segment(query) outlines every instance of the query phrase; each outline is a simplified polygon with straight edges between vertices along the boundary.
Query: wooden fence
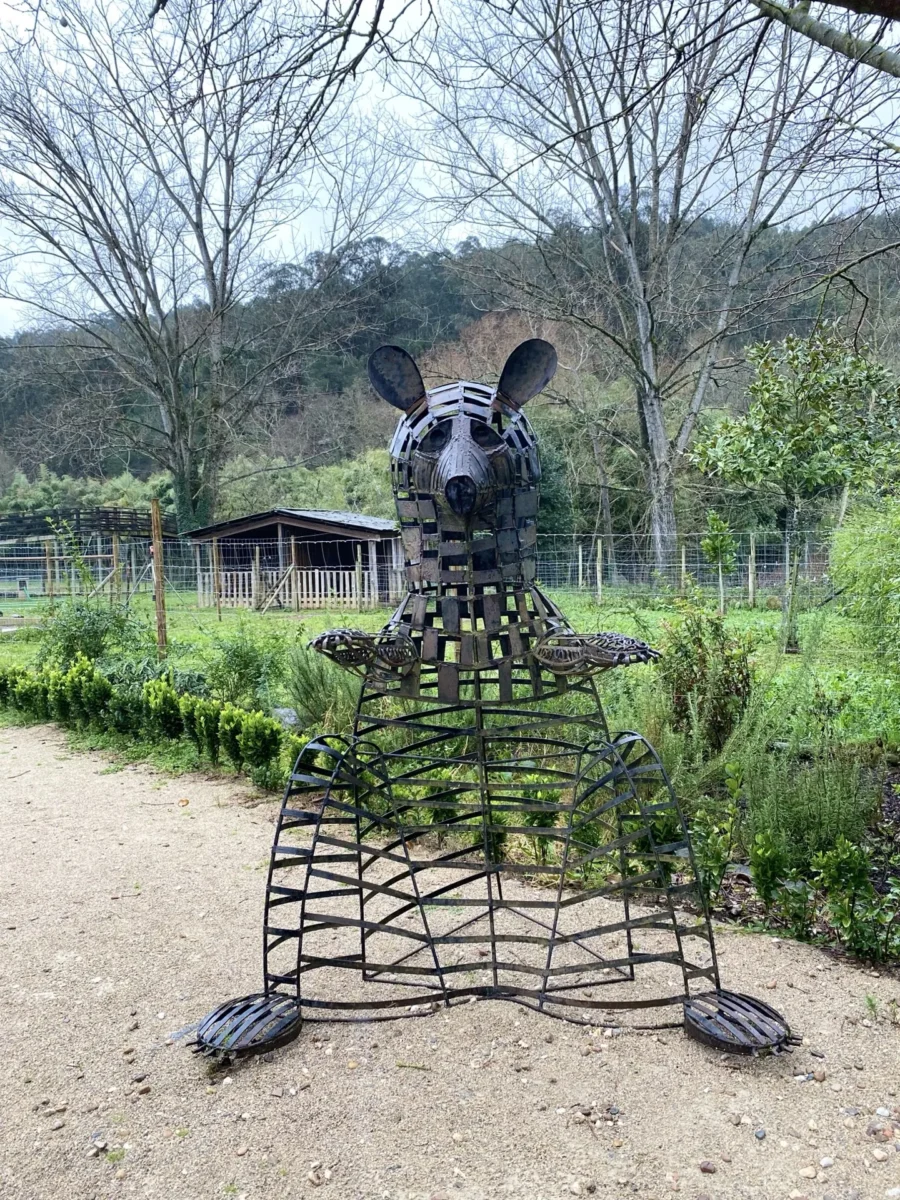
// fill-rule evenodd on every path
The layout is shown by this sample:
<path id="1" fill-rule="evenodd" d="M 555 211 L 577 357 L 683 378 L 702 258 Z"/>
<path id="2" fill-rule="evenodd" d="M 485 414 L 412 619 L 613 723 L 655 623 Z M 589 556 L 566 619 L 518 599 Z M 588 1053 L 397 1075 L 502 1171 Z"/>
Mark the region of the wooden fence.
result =
<path id="1" fill-rule="evenodd" d="M 223 570 L 219 572 L 219 603 L 224 607 L 247 607 L 264 611 L 274 608 L 299 610 L 304 609 L 339 608 L 359 609 L 376 607 L 380 603 L 397 601 L 404 588 L 403 571 L 382 569 L 381 587 L 375 586 L 369 569 L 309 568 L 290 566 L 283 572 L 272 570 Z M 216 571 L 201 568 L 197 573 L 197 605 L 201 608 L 216 607 Z"/>

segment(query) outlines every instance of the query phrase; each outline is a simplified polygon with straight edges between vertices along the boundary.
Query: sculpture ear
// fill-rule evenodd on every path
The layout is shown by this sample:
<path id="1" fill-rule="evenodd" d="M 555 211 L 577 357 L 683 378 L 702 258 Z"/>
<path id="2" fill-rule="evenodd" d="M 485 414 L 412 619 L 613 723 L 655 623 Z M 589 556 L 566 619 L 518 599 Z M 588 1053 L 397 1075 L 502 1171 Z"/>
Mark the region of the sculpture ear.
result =
<path id="1" fill-rule="evenodd" d="M 498 394 L 512 406 L 517 409 L 544 389 L 553 377 L 557 367 L 557 353 L 551 344 L 541 339 L 529 339 L 518 346 L 510 355 L 505 364 L 498 386 Z"/>
<path id="2" fill-rule="evenodd" d="M 387 345 L 375 350 L 368 359 L 368 376 L 373 387 L 379 395 L 389 403 L 408 414 L 425 398 L 425 387 L 419 370 L 411 356 L 403 348 Z"/>

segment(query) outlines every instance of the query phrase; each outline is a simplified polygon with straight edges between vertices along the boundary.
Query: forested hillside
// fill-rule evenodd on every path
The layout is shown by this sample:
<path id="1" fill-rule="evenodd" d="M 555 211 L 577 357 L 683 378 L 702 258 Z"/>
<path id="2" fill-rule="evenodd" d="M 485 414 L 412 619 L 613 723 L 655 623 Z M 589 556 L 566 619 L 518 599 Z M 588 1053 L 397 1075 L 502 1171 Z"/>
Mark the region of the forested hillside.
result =
<path id="1" fill-rule="evenodd" d="M 333 263 L 316 254 L 295 268 L 272 269 L 260 291 L 234 319 L 253 334 L 230 367 L 244 373 L 272 354 L 285 310 L 307 330 L 305 344 L 283 358 L 246 422 L 227 443 L 213 510 L 220 519 L 273 505 L 352 508 L 381 516 L 392 512 L 385 449 L 396 414 L 372 395 L 364 373 L 368 353 L 382 342 L 401 344 L 418 358 L 429 385 L 453 376 L 495 378 L 510 347 L 535 331 L 559 345 L 562 369 L 549 393 L 531 411 L 541 434 L 545 469 L 542 529 L 546 533 L 646 532 L 645 488 L 640 463 L 641 436 L 628 379 L 618 372 L 608 344 L 594 333 L 533 314 L 504 274 L 511 257 L 545 263 L 556 253 L 585 271 L 594 251 L 591 232 L 569 229 L 564 244 L 481 246 L 474 238 L 450 252 L 415 253 L 377 237 L 351 247 Z M 113 504 L 134 507 L 157 495 L 171 512 L 177 511 L 171 474 L 160 469 L 154 430 L 132 427 L 139 405 L 110 357 L 87 352 L 73 331 L 60 327 L 27 330 L 0 343 L 0 511 Z M 761 246 L 743 306 L 753 317 L 730 331 L 706 413 L 741 409 L 747 380 L 743 351 L 750 342 L 806 334 L 822 316 L 853 326 L 889 365 L 896 358 L 896 251 L 870 257 L 824 287 L 811 285 L 838 255 L 861 258 L 894 237 L 894 219 L 848 220 L 824 229 L 771 231 Z M 774 526 L 781 515 L 763 496 L 717 486 L 686 464 L 676 479 L 680 526 L 698 528 L 704 508 L 714 504 L 738 527 Z M 659 339 L 663 360 L 684 357 L 703 332 L 699 323 L 678 322 L 677 311 Z M 710 221 L 697 233 L 698 253 L 723 232 Z M 669 415 L 674 427 L 690 392 L 686 385 Z M 833 495 L 824 494 L 821 511 L 826 512 Z"/>

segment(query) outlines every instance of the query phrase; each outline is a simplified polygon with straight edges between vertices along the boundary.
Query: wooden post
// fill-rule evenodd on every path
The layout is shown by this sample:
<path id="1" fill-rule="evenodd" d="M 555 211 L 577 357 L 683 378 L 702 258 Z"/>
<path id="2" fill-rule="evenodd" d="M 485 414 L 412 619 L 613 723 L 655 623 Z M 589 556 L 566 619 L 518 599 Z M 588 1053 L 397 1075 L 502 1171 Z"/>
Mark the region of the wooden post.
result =
<path id="1" fill-rule="evenodd" d="M 686 544 L 682 541 L 681 548 L 681 566 L 679 592 L 683 595 L 686 590 L 687 569 L 686 568 Z"/>
<path id="2" fill-rule="evenodd" d="M 756 540 L 755 533 L 750 533 L 750 544 L 748 568 L 748 602 L 751 609 L 755 609 L 756 603 Z"/>
<path id="3" fill-rule="evenodd" d="M 110 599 L 111 603 L 118 603 L 120 596 L 120 549 L 118 533 L 112 533 L 112 571 L 110 585 Z"/>
<path id="4" fill-rule="evenodd" d="M 45 557 L 45 568 L 46 576 L 45 593 L 51 602 L 53 598 L 53 567 L 51 557 L 51 539 L 46 539 L 44 543 Z"/>
<path id="5" fill-rule="evenodd" d="M 195 543 L 194 547 L 195 569 L 195 577 L 197 601 L 197 606 L 199 610 L 203 606 L 202 585 L 201 550 L 199 543 Z"/>
<path id="6" fill-rule="evenodd" d="M 155 496 L 151 501 L 151 524 L 153 551 L 154 593 L 156 613 L 158 654 L 160 659 L 167 657 L 167 633 L 165 599 L 165 584 L 161 517 L 159 501 Z"/>
<path id="7" fill-rule="evenodd" d="M 294 611 L 298 611 L 300 606 L 299 583 L 299 577 L 298 572 L 299 562 L 297 542 L 295 536 L 290 536 L 290 549 L 292 569 L 291 586 L 291 592 L 292 606 Z"/>
<path id="8" fill-rule="evenodd" d="M 579 591 L 583 590 L 584 582 L 584 574 L 583 547 L 580 541 L 578 544 L 578 589 Z"/>
<path id="9" fill-rule="evenodd" d="M 361 543 L 356 543 L 355 579 L 357 610 L 361 611 L 363 607 L 363 580 L 362 557 L 362 550 Z"/>
<path id="10" fill-rule="evenodd" d="M 259 606 L 260 574 L 260 548 L 258 544 L 254 547 L 254 558 L 253 569 L 251 579 L 251 606 L 255 611 Z"/>
<path id="11" fill-rule="evenodd" d="M 596 572 L 597 598 L 598 604 L 602 603 L 603 595 L 603 576 L 602 572 L 603 558 L 603 542 L 602 538 L 598 538 L 597 545 Z"/>
<path id="12" fill-rule="evenodd" d="M 221 591 L 221 575 L 218 538 L 213 538 L 212 543 L 213 583 L 218 622 L 222 620 L 221 604 L 222 600 Z"/>
<path id="13" fill-rule="evenodd" d="M 370 539 L 368 543 L 369 551 L 370 596 L 370 601 L 372 608 L 377 607 L 379 600 L 378 569 L 377 566 L 377 542 Z"/>
<path id="14" fill-rule="evenodd" d="M 285 569 L 284 548 L 284 544 L 283 525 L 279 522 L 277 525 L 278 551 L 279 575 L 283 575 Z"/>

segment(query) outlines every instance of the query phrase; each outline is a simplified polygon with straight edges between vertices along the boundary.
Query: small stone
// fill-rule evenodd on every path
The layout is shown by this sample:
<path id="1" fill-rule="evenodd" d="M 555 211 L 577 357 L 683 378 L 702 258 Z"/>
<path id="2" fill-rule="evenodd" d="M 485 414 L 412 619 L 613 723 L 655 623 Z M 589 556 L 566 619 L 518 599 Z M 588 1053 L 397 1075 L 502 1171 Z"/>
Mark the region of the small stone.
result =
<path id="1" fill-rule="evenodd" d="M 120 1181 L 127 1178 L 127 1171 L 121 1168 L 115 1172 L 115 1178 Z"/>
<path id="2" fill-rule="evenodd" d="M 843 1126 L 848 1129 L 853 1129 L 857 1126 L 854 1118 L 848 1116 L 844 1118 L 843 1122 Z"/>
<path id="3" fill-rule="evenodd" d="M 800 1177 L 806 1179 L 815 1179 L 818 1170 L 813 1166 L 806 1166 L 808 1167 L 801 1168 L 799 1172 Z"/>
<path id="4" fill-rule="evenodd" d="M 875 1110 L 875 1116 L 882 1118 L 890 1118 L 891 1112 L 888 1108 L 880 1107 Z"/>
<path id="5" fill-rule="evenodd" d="M 581 1196 L 583 1193 L 583 1191 L 580 1183 L 576 1181 L 569 1185 L 569 1189 L 570 1193 L 577 1196 Z"/>
<path id="6" fill-rule="evenodd" d="M 764 1140 L 766 1136 L 766 1131 L 760 1128 L 754 1131 L 754 1135 L 757 1140 Z"/>
<path id="7" fill-rule="evenodd" d="M 100 1150 L 94 1145 L 88 1152 L 88 1157 L 95 1158 L 99 1157 Z"/>
<path id="8" fill-rule="evenodd" d="M 62 1120 L 56 1120 L 51 1124 L 50 1129 L 56 1131 L 61 1129 L 65 1126 L 65 1122 Z"/>
<path id="9" fill-rule="evenodd" d="M 741 1123 L 741 1118 L 740 1114 L 730 1114 L 729 1119 L 730 1123 L 735 1126 L 739 1126 Z"/>
<path id="10" fill-rule="evenodd" d="M 700 1172 L 706 1174 L 714 1174 L 718 1171 L 716 1166 L 711 1160 L 702 1160 L 699 1164 Z"/>
<path id="11" fill-rule="evenodd" d="M 236 1152 L 237 1156 L 241 1157 L 245 1156 L 248 1152 L 249 1148 L 247 1145 L 242 1145 L 237 1148 Z"/>
<path id="12" fill-rule="evenodd" d="M 777 980 L 773 979 L 767 981 L 765 985 L 767 989 L 772 990 L 777 989 Z"/>
<path id="13" fill-rule="evenodd" d="M 811 1119 L 808 1123 L 808 1129 L 815 1132 L 818 1128 L 817 1122 Z"/>
<path id="14" fill-rule="evenodd" d="M 307 1179 L 313 1186 L 320 1186 L 324 1181 L 324 1174 L 319 1168 L 313 1168 L 308 1172 Z"/>
<path id="15" fill-rule="evenodd" d="M 283 1097 L 284 1093 L 283 1087 L 278 1087 L 271 1089 L 270 1095 L 275 1098 L 279 1098 Z"/>
<path id="16" fill-rule="evenodd" d="M 464 1140 L 462 1133 L 456 1131 L 451 1135 L 453 1142 L 459 1144 Z"/>
<path id="17" fill-rule="evenodd" d="M 123 1055 L 133 1055 L 135 1052 L 134 1047 L 130 1046 L 125 1046 L 122 1051 Z"/>
<path id="18" fill-rule="evenodd" d="M 144 1073 L 138 1073 L 131 1076 L 131 1081 L 134 1083 L 141 1083 L 145 1081 L 148 1076 Z"/>
<path id="19" fill-rule="evenodd" d="M 834 1092 L 839 1092 L 842 1090 L 842 1086 L 839 1082 L 835 1082 L 831 1084 L 831 1090 Z"/>
<path id="20" fill-rule="evenodd" d="M 834 1165 L 834 1159 L 826 1156 L 820 1159 L 820 1167 L 824 1169 L 828 1169 Z"/>
<path id="21" fill-rule="evenodd" d="M 151 1089 L 151 1084 L 145 1083 L 138 1087 L 137 1091 L 139 1095 L 145 1095 L 150 1093 Z"/>
<path id="22" fill-rule="evenodd" d="M 900 1198 L 900 1187 L 893 1187 L 885 1191 L 885 1197 L 889 1200 L 896 1200 L 896 1198 Z"/>
<path id="23" fill-rule="evenodd" d="M 867 1019 L 863 1019 L 861 1023 L 864 1028 L 872 1028 L 872 1022 Z"/>
<path id="24" fill-rule="evenodd" d="M 612 1143 L 613 1147 L 617 1149 L 622 1147 L 624 1144 L 624 1140 L 621 1138 L 615 1138 Z"/>
<path id="25" fill-rule="evenodd" d="M 348 1064 L 348 1069 L 355 1069 L 360 1065 L 356 1060 L 349 1060 L 347 1066 Z"/>
<path id="26" fill-rule="evenodd" d="M 876 1161 L 881 1162 L 887 1161 L 888 1157 L 888 1152 L 878 1146 L 871 1152 L 872 1156 Z"/>
<path id="27" fill-rule="evenodd" d="M 140 1026 L 138 1021 L 134 1020 L 129 1024 L 128 1028 L 128 1032 L 133 1032 L 138 1030 Z"/>
<path id="28" fill-rule="evenodd" d="M 793 1189 L 789 1195 L 789 1200 L 808 1200 L 808 1197 L 806 1193 L 801 1192 L 797 1189 Z"/>
<path id="29" fill-rule="evenodd" d="M 824 1082 L 827 1076 L 827 1074 L 824 1068 L 817 1068 L 813 1073 L 813 1079 L 817 1082 Z"/>

